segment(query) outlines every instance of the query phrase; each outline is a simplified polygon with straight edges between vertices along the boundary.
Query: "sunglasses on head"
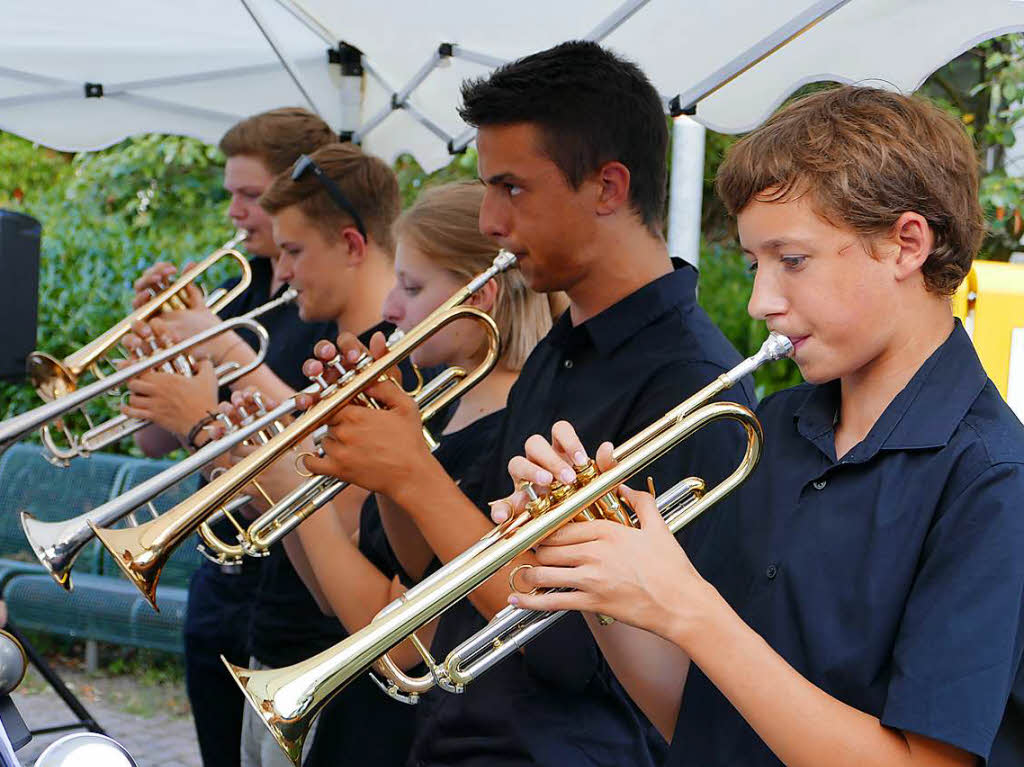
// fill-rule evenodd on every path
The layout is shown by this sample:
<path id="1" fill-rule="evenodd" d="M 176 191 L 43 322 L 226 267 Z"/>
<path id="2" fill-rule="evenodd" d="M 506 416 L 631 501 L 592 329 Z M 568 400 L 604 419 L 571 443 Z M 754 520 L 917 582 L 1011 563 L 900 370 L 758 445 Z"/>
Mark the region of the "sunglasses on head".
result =
<path id="1" fill-rule="evenodd" d="M 291 175 L 293 181 L 299 180 L 307 171 L 311 171 L 337 206 L 352 218 L 357 229 L 366 241 L 368 238 L 362 219 L 355 208 L 337 185 L 310 156 L 304 154 L 299 157 L 294 166 Z"/>

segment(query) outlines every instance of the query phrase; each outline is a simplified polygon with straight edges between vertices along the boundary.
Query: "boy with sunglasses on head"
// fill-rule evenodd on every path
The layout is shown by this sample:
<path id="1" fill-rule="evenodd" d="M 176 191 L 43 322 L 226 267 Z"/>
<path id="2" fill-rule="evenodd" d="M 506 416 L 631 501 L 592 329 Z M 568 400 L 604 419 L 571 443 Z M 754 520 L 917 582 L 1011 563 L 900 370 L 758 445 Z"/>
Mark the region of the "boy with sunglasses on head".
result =
<path id="1" fill-rule="evenodd" d="M 523 574 L 524 589 L 568 587 L 570 592 L 515 596 L 514 604 L 539 610 L 583 610 L 603 653 L 630 694 L 672 743 L 667 765 L 685 765 L 1007 765 L 1024 765 L 1024 428 L 988 380 L 964 328 L 953 316 L 948 299 L 968 272 L 984 233 L 975 153 L 960 124 L 923 100 L 871 89 L 844 86 L 796 101 L 733 147 L 718 173 L 717 191 L 737 221 L 741 245 L 756 275 L 748 311 L 794 342 L 793 356 L 808 383 L 767 398 L 757 410 L 766 435 L 761 466 L 736 494 L 708 512 L 706 535 L 686 554 L 669 534 L 649 495 L 622 488 L 639 516 L 640 530 L 597 522 L 568 525 L 538 550 L 539 567 Z M 597 446 L 560 423 L 556 445 L 534 440 L 509 468 L 516 479 L 560 470 L 573 453 Z M 613 626 L 597 625 L 595 612 L 619 619 Z M 599 447 L 598 464 L 611 465 L 609 446 Z"/>
<path id="2" fill-rule="evenodd" d="M 395 326 L 381 321 L 381 308 L 392 286 L 395 240 L 392 227 L 400 212 L 398 181 L 392 169 L 381 159 L 365 154 L 356 145 L 335 143 L 299 158 L 291 169 L 279 175 L 258 200 L 272 220 L 273 237 L 279 250 L 276 273 L 296 291 L 299 316 L 307 322 L 327 320 L 367 340 L 375 332 L 390 333 Z M 263 564 L 250 625 L 250 650 L 253 667 L 279 667 L 299 662 L 338 642 L 347 635 L 320 589 L 307 586 L 316 583 L 297 539 L 286 537 L 280 546 L 273 546 Z M 408 749 L 413 712 L 388 699 L 367 677 L 355 682 L 323 711 L 306 745 L 302 763 L 308 767 L 336 764 L 341 757 L 349 765 L 384 765 L 401 763 Z M 290 763 L 255 712 L 246 705 L 242 743 L 242 767 L 287 767 Z M 351 535 L 358 529 L 360 509 L 367 493 L 354 486 L 338 496 L 334 505 Z M 292 395 L 268 391 L 268 396 L 278 401 Z M 316 735 L 323 728 L 327 739 Z M 296 485 L 303 479 L 296 473 Z"/>

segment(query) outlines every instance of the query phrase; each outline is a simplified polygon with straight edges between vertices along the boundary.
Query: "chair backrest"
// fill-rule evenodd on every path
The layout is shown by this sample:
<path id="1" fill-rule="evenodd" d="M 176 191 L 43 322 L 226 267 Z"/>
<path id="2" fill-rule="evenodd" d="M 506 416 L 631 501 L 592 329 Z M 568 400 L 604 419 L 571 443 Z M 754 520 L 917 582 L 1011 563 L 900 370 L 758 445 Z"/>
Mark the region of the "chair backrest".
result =
<path id="1" fill-rule="evenodd" d="M 160 585 L 187 586 L 192 574 L 202 561 L 202 556 L 189 541 L 176 548 L 161 574 Z M 122 482 L 118 492 L 123 493 L 170 467 L 174 462 L 127 458 L 121 460 L 125 462 Z M 195 492 L 198 488 L 199 476 L 195 473 L 154 499 L 153 504 L 157 511 L 162 514 Z M 110 554 L 104 551 L 101 571 L 106 574 L 120 572 L 117 566 L 110 558 Z M 152 519 L 149 509 L 144 507 L 136 511 L 136 519 L 140 524 Z"/>
<path id="2" fill-rule="evenodd" d="M 43 457 L 39 446 L 18 444 L 7 451 L 0 460 L 0 556 L 35 561 L 20 525 L 20 511 L 26 511 L 43 521 L 62 521 L 86 512 L 108 501 L 118 493 L 124 458 L 115 455 L 98 454 L 72 461 L 68 468 L 59 468 L 49 464 Z"/>

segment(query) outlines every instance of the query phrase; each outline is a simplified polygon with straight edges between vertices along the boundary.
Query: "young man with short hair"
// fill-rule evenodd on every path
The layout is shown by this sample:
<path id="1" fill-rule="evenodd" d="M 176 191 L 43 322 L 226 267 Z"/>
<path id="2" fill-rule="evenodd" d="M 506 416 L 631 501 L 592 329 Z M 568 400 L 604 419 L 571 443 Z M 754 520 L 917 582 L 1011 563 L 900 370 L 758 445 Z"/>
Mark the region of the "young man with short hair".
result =
<path id="1" fill-rule="evenodd" d="M 457 487 L 423 445 L 416 406 L 393 387 L 375 386 L 372 394 L 390 409 L 342 408 L 333 422 L 323 461 L 309 460 L 309 470 L 340 477 L 392 497 L 409 515 L 440 560 L 449 561 L 491 529 L 480 508 L 511 490 L 504 466 L 531 432 L 548 429 L 558 417 L 576 419 L 590 438 L 622 440 L 639 431 L 662 412 L 737 362 L 739 357 L 695 302 L 696 272 L 689 265 L 670 261 L 662 234 L 666 173 L 667 126 L 659 96 L 638 67 L 589 42 L 569 42 L 519 60 L 463 87 L 463 117 L 478 128 L 479 174 L 487 189 L 480 214 L 480 229 L 516 256 L 531 289 L 567 292 L 570 307 L 529 357 L 510 394 L 495 453 L 482 457 L 475 475 Z M 423 697 L 417 709 L 417 734 L 408 764 L 557 764 L 590 765 L 654 764 L 660 746 L 643 721 L 606 668 L 579 616 L 569 616 L 525 649 L 480 676 L 459 696 L 437 690 Z M 503 607 L 509 595 L 508 576 L 513 564 L 533 561 L 528 553 L 443 615 L 432 646 L 441 657 Z M 735 431 L 711 429 L 699 448 L 691 446 L 668 455 L 651 472 L 661 480 L 686 472 L 721 477 L 739 446 Z M 359 346 L 349 335 L 339 340 L 344 354 L 359 354 Z M 737 392 L 745 402 L 753 398 L 748 381 Z M 373 353 L 384 351 L 377 337 Z"/>
<path id="2" fill-rule="evenodd" d="M 766 438 L 760 467 L 735 496 L 709 511 L 707 535 L 687 554 L 677 546 L 646 494 L 623 490 L 637 509 L 641 530 L 596 523 L 570 525 L 547 540 L 536 555 L 542 566 L 523 574 L 524 588 L 573 587 L 572 593 L 518 595 L 514 603 L 534 609 L 575 609 L 614 616 L 621 623 L 605 627 L 587 619 L 617 677 L 671 742 L 670 765 L 915 765 L 1024 765 L 1024 508 L 1024 428 L 988 380 L 964 328 L 953 316 L 948 299 L 967 274 L 984 234 L 975 154 L 959 123 L 925 101 L 873 89 L 842 87 L 792 103 L 734 147 L 719 171 L 717 190 L 738 223 L 740 242 L 756 274 L 748 311 L 794 341 L 794 357 L 808 383 L 773 395 L 757 408 Z M 516 478 L 560 469 L 572 453 L 597 444 L 562 424 L 559 446 L 530 444 L 512 468 Z M 598 463 L 610 464 L 607 446 Z"/>
<path id="3" fill-rule="evenodd" d="M 203 307 L 197 290 L 191 294 L 194 309 L 163 314 L 150 323 L 152 331 L 181 339 L 220 321 L 242 315 L 280 295 L 286 285 L 274 268 L 277 253 L 269 217 L 256 202 L 277 174 L 287 169 L 297 157 L 337 140 L 337 136 L 321 118 L 301 108 L 281 108 L 251 116 L 229 128 L 219 145 L 226 156 L 224 186 L 230 195 L 228 214 L 234 226 L 246 232 L 245 247 L 253 277 L 250 287 L 215 316 Z M 220 654 L 243 666 L 248 660 L 248 630 L 252 595 L 259 577 L 259 561 L 248 557 L 241 567 L 225 567 L 204 560 L 190 582 L 189 603 L 184 630 L 186 682 L 203 762 L 207 767 L 238 766 L 243 707 L 235 684 L 222 665 Z M 218 399 L 211 363 L 204 361 L 194 378 L 154 371 L 129 382 L 131 396 L 123 412 L 132 417 L 148 419 L 155 425 L 136 433 L 137 442 L 147 455 L 160 456 L 185 443 L 192 427 L 216 407 Z M 337 333 L 329 322 L 303 323 L 294 305 L 283 306 L 262 315 L 260 321 L 271 335 L 263 375 L 295 387 L 304 385 L 301 362 L 317 340 Z M 177 269 L 169 263 L 157 263 L 135 283 L 137 306 L 149 299 L 148 288 L 173 277 Z M 218 364 L 230 358 L 251 359 L 252 352 L 244 339 L 229 333 L 211 353 Z M 232 528 L 226 523 L 217 530 L 231 541 Z M 234 279 L 221 287 L 232 287 Z"/>

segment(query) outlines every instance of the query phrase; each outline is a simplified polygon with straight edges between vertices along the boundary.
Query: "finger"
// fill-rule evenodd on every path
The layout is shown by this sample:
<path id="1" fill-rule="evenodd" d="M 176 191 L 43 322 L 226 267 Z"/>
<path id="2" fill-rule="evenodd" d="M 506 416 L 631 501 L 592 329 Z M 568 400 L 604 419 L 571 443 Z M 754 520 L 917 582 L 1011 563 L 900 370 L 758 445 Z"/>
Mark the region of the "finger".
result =
<path id="1" fill-rule="evenodd" d="M 359 340 L 356 336 L 350 333 L 343 333 L 338 336 L 337 342 L 338 350 L 342 358 L 343 363 L 347 368 L 359 360 L 362 355 L 367 353 L 367 349 Z"/>
<path id="2" fill-rule="evenodd" d="M 390 410 L 399 410 L 404 412 L 416 407 L 414 400 L 391 380 L 377 381 L 365 390 L 366 394 L 383 407 Z"/>
<path id="3" fill-rule="evenodd" d="M 577 567 L 593 561 L 592 549 L 594 548 L 592 540 L 584 540 L 564 545 L 548 545 L 547 539 L 535 551 L 536 560 L 540 565 L 558 568 Z M 588 527 L 590 523 L 580 523 L 578 527 Z M 578 525 L 569 525 L 573 527 Z"/>
<path id="4" fill-rule="evenodd" d="M 516 587 L 522 591 L 530 591 L 534 589 L 571 588 L 576 589 L 582 581 L 581 568 L 577 566 L 557 566 L 535 565 L 518 571 L 514 580 Z"/>
<path id="5" fill-rule="evenodd" d="M 137 376 L 129 380 L 127 384 L 127 388 L 133 395 L 140 396 L 153 396 L 157 391 L 159 386 L 153 379 L 154 377 L 151 373 L 144 376 Z"/>
<path id="6" fill-rule="evenodd" d="M 567 524 L 544 539 L 538 547 L 538 552 L 545 548 L 551 548 L 571 546 L 604 539 L 609 531 L 607 526 L 613 526 L 617 523 L 600 520 L 576 522 Z"/>
<path id="7" fill-rule="evenodd" d="M 491 520 L 496 524 L 502 524 L 511 516 L 512 510 L 511 500 L 507 499 L 502 499 L 489 502 Z"/>
<path id="8" fill-rule="evenodd" d="M 600 445 L 596 454 L 596 462 L 599 472 L 605 472 L 617 465 L 618 461 L 614 458 L 613 451 L 613 446 L 611 442 L 605 442 Z"/>
<path id="9" fill-rule="evenodd" d="M 552 427 L 552 446 L 560 455 L 577 466 L 581 467 L 585 465 L 589 459 L 586 450 L 572 425 L 568 421 L 562 420 L 555 423 Z"/>
<path id="10" fill-rule="evenodd" d="M 387 340 L 383 333 L 379 331 L 374 333 L 370 340 L 370 346 L 369 350 L 372 357 L 376 360 L 384 356 L 388 351 Z"/>
<path id="11" fill-rule="evenodd" d="M 524 447 L 527 460 L 545 470 L 565 484 L 572 484 L 576 478 L 576 473 L 573 468 L 555 449 L 548 441 L 541 436 L 535 434 L 528 438 Z"/>
<path id="12" fill-rule="evenodd" d="M 295 406 L 297 410 L 303 411 L 307 410 L 314 405 L 319 398 L 318 395 L 306 393 L 299 393 L 294 396 Z"/>
<path id="13" fill-rule="evenodd" d="M 541 465 L 533 462 L 523 456 L 515 456 L 508 463 L 508 473 L 517 484 L 522 481 L 530 482 L 543 488 L 549 487 L 554 478 L 551 472 Z"/>
<path id="14" fill-rule="evenodd" d="M 151 421 L 154 415 L 148 409 L 140 407 L 134 407 L 130 405 L 121 405 L 120 412 L 127 417 Z"/>
<path id="15" fill-rule="evenodd" d="M 619 488 L 619 493 L 634 511 L 640 524 L 641 529 L 667 528 L 665 521 L 657 509 L 654 497 L 646 492 L 634 490 L 622 484 Z"/>
<path id="16" fill-rule="evenodd" d="M 338 349 L 336 345 L 325 339 L 318 342 L 317 343 L 314 348 L 314 355 L 318 358 L 325 361 L 332 359 L 338 354 Z"/>
<path id="17" fill-rule="evenodd" d="M 555 612 L 565 610 L 573 610 L 587 612 L 593 612 L 592 601 L 589 595 L 578 591 L 562 591 L 560 592 L 544 592 L 533 594 L 524 594 L 514 593 L 509 595 L 508 604 L 525 609 L 546 612 Z"/>
<path id="18" fill-rule="evenodd" d="M 191 308 L 202 308 L 205 304 L 205 298 L 201 289 L 193 283 L 190 283 L 185 290 L 183 297 L 187 305 Z"/>

